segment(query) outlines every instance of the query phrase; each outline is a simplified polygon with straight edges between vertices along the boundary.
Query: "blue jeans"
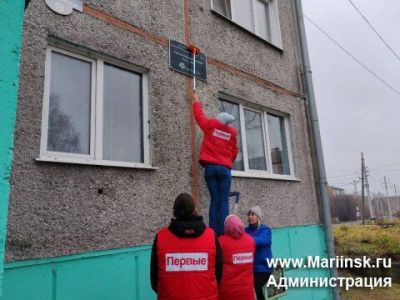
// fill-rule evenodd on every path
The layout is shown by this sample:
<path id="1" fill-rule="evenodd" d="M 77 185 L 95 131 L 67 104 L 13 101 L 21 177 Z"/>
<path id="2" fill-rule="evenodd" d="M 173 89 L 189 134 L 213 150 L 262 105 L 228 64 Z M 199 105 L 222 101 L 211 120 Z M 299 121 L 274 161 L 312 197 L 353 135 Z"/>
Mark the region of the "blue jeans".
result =
<path id="1" fill-rule="evenodd" d="M 231 185 L 231 170 L 225 166 L 212 164 L 205 165 L 205 179 L 211 198 L 209 212 L 209 226 L 216 232 L 218 236 L 224 234 L 224 222 L 229 213 L 229 196 Z"/>

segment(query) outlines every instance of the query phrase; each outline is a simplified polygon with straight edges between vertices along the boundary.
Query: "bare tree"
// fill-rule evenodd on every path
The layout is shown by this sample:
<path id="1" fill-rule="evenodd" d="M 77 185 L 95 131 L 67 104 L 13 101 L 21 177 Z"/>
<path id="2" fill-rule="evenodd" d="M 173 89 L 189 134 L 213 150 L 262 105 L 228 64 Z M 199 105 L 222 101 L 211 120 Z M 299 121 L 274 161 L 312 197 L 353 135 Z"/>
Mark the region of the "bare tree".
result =
<path id="1" fill-rule="evenodd" d="M 357 211 L 356 209 L 357 205 L 356 201 L 352 195 L 340 194 L 342 195 L 336 195 L 330 196 L 330 202 L 331 214 L 332 218 L 338 218 L 338 220 L 343 222 L 357 220 Z"/>
<path id="2" fill-rule="evenodd" d="M 72 153 L 80 153 L 80 142 L 79 135 L 76 131 L 71 120 L 70 116 L 63 114 L 60 108 L 59 97 L 58 95 L 51 95 L 50 100 L 49 122 L 48 127 L 48 150 L 51 151 L 63 152 Z"/>

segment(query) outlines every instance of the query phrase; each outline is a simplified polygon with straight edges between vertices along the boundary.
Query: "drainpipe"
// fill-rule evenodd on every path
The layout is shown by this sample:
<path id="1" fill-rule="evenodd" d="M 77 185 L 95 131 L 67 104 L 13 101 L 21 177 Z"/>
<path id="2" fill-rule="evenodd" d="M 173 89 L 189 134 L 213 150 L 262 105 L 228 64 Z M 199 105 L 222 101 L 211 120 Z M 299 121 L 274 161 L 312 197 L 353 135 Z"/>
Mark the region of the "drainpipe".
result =
<path id="1" fill-rule="evenodd" d="M 310 65 L 308 49 L 305 30 L 302 6 L 301 0 L 295 0 L 297 22 L 299 33 L 303 67 L 304 69 L 305 85 L 309 111 L 314 149 L 316 157 L 318 183 L 323 214 L 323 219 L 325 230 L 325 236 L 329 258 L 335 258 L 335 252 L 331 219 L 329 199 L 327 189 L 327 180 L 323 154 L 322 147 L 317 110 L 316 105 L 312 78 L 312 74 Z M 339 300 L 340 298 L 339 288 L 335 287 L 333 290 L 333 295 L 335 300 Z M 331 277 L 338 278 L 338 273 L 336 268 L 331 268 Z"/>

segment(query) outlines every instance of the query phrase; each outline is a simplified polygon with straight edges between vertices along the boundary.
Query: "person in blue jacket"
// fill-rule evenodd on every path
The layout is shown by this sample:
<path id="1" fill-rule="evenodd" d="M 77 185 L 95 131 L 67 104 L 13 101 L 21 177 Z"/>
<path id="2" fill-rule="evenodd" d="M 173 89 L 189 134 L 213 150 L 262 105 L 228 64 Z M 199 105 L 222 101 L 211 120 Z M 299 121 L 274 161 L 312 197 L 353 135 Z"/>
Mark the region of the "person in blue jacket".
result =
<path id="1" fill-rule="evenodd" d="M 257 300 L 264 300 L 265 298 L 263 291 L 263 287 L 267 282 L 274 268 L 267 266 L 267 260 L 272 259 L 272 250 L 271 252 L 272 238 L 271 230 L 267 225 L 261 224 L 263 216 L 261 208 L 258 206 L 254 206 L 247 212 L 248 222 L 249 226 L 245 228 L 246 233 L 248 233 L 254 239 L 256 246 L 255 256 L 254 261 L 254 283 L 255 291 L 257 296 Z"/>

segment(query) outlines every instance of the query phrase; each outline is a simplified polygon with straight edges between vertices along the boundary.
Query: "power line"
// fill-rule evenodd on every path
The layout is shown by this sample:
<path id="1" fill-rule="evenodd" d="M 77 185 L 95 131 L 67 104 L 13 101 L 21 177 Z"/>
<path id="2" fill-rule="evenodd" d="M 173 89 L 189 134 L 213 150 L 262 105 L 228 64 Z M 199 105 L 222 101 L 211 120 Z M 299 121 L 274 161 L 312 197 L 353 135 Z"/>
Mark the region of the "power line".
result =
<path id="1" fill-rule="evenodd" d="M 377 31 L 373 26 L 363 14 L 354 3 L 352 0 L 348 0 L 354 8 L 360 15 L 370 27 L 376 34 L 380 39 L 393 54 L 400 62 L 400 58 L 399 56 L 392 48 L 384 39 Z"/>
<path id="2" fill-rule="evenodd" d="M 329 177 L 327 181 L 330 183 L 335 184 L 339 184 L 346 183 L 350 181 L 354 182 L 354 179 L 359 179 L 355 177 L 351 178 L 344 178 L 340 180 L 330 180 Z"/>
<path id="3" fill-rule="evenodd" d="M 344 187 L 350 185 L 354 185 L 354 182 L 349 182 L 345 183 L 333 184 L 334 187 Z"/>
<path id="4" fill-rule="evenodd" d="M 337 171 L 342 172 L 352 172 L 356 170 L 354 169 L 338 169 L 330 168 L 329 170 Z"/>
<path id="5" fill-rule="evenodd" d="M 400 169 L 385 170 L 379 170 L 375 169 L 377 170 L 371 170 L 374 172 L 399 172 L 400 170 Z"/>
<path id="6" fill-rule="evenodd" d="M 388 167 L 400 165 L 400 162 L 395 162 L 397 163 L 390 163 L 382 165 L 376 166 L 373 168 L 372 169 L 384 167 L 390 166 Z"/>
<path id="7" fill-rule="evenodd" d="M 346 170 L 334 169 L 329 169 L 330 171 L 334 171 L 338 174 L 354 173 L 356 170 L 358 173 L 358 170 L 353 169 L 349 170 L 351 169 Z"/>
<path id="8" fill-rule="evenodd" d="M 343 178 L 339 180 L 332 180 L 328 179 L 328 182 L 331 184 L 340 184 L 345 182 L 349 182 L 347 181 L 357 179 L 359 178 L 355 176 L 354 177 L 348 178 Z"/>
<path id="9" fill-rule="evenodd" d="M 398 95 L 400 96 L 400 92 L 393 87 L 383 79 L 380 77 L 365 65 L 352 54 L 339 43 L 334 39 L 326 32 L 319 26 L 308 17 L 307 15 L 303 14 L 306 19 L 313 25 L 318 29 L 329 39 L 334 43 L 341 49 L 349 56 L 366 70 L 377 79 L 382 83 L 389 88 Z"/>
<path id="10" fill-rule="evenodd" d="M 352 175 L 353 174 L 358 174 L 359 172 L 358 170 L 354 169 L 328 169 L 331 171 L 336 171 L 337 173 L 332 176 L 327 176 L 331 179 L 340 177 L 344 176 L 347 177 Z M 374 167 L 375 168 L 367 168 L 367 170 L 374 172 L 376 171 L 381 172 L 387 171 L 390 172 L 396 172 L 400 171 L 400 169 L 382 169 L 382 167 L 392 167 L 397 168 L 400 163 L 389 163 L 391 164 L 386 164 Z"/>
<path id="11" fill-rule="evenodd" d="M 328 176 L 328 179 L 336 181 L 336 180 L 340 180 L 344 178 L 353 177 L 358 175 L 360 173 L 358 172 L 354 172 L 350 174 L 341 174 L 333 176 Z"/>
<path id="12" fill-rule="evenodd" d="M 344 175 L 348 174 L 359 173 L 359 170 L 354 169 L 350 170 L 351 169 L 347 170 L 331 169 L 329 168 L 330 173 L 334 173 L 335 178 L 337 176 Z"/>

